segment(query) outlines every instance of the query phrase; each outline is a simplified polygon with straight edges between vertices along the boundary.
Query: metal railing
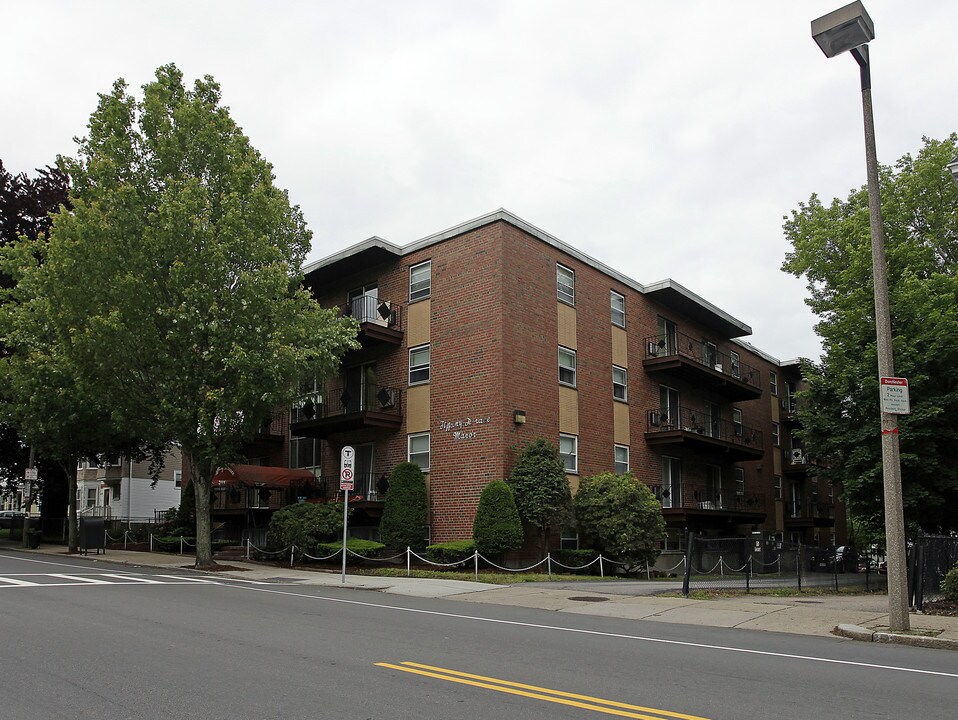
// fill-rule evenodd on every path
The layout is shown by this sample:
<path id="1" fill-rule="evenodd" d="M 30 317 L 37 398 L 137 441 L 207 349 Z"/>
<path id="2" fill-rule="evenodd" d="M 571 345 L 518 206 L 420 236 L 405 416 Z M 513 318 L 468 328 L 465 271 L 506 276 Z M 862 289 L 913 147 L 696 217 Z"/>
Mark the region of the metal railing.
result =
<path id="1" fill-rule="evenodd" d="M 649 411 L 647 418 L 647 433 L 677 431 L 684 431 L 738 445 L 755 448 L 759 450 L 763 448 L 763 431 L 732 421 L 712 417 L 707 411 L 682 407 L 665 409 L 657 408 Z"/>
<path id="2" fill-rule="evenodd" d="M 301 396 L 295 401 L 291 410 L 290 422 L 294 423 L 356 412 L 372 411 L 390 414 L 401 414 L 401 402 L 402 396 L 400 388 L 380 385 L 362 384 L 351 386 L 338 383 L 328 385 L 325 389 L 312 392 Z"/>
<path id="3" fill-rule="evenodd" d="M 677 332 L 664 336 L 655 335 L 645 338 L 646 349 L 645 354 L 646 359 L 680 356 L 752 386 L 761 387 L 761 376 L 759 370 L 728 354 L 718 351 L 714 346 L 703 343 L 703 341 Z"/>
<path id="4" fill-rule="evenodd" d="M 834 506 L 828 502 L 815 499 L 813 495 L 796 501 L 789 501 L 785 503 L 785 517 L 789 519 L 806 518 L 834 518 Z"/>
<path id="5" fill-rule="evenodd" d="M 715 483 L 699 483 L 684 481 L 668 484 L 651 485 L 652 492 L 662 504 L 664 509 L 687 509 L 715 511 L 753 512 L 757 513 L 764 512 L 766 507 L 766 496 L 762 493 L 739 491 L 734 487 L 734 479 L 724 478 L 721 484 Z"/>
<path id="6" fill-rule="evenodd" d="M 344 316 L 353 318 L 362 324 L 373 324 L 398 330 L 402 330 L 402 306 L 398 303 L 371 296 L 362 296 L 353 299 L 342 306 Z"/>

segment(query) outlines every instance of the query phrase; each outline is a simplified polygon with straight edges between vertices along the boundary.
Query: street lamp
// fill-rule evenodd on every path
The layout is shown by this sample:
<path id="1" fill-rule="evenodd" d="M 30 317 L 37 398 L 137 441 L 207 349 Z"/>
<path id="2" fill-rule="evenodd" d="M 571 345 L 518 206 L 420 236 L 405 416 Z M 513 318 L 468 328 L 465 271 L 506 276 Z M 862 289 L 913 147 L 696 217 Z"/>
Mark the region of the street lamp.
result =
<path id="1" fill-rule="evenodd" d="M 874 25 L 861 3 L 856 1 L 811 22 L 812 37 L 828 58 L 849 51 L 859 64 L 863 110 L 872 254 L 872 263 L 879 377 L 894 377 L 894 366 L 886 263 L 872 103 L 868 42 L 875 38 Z M 881 411 L 881 431 L 890 629 L 894 631 L 908 630 L 907 578 L 898 425 L 896 415 Z"/>

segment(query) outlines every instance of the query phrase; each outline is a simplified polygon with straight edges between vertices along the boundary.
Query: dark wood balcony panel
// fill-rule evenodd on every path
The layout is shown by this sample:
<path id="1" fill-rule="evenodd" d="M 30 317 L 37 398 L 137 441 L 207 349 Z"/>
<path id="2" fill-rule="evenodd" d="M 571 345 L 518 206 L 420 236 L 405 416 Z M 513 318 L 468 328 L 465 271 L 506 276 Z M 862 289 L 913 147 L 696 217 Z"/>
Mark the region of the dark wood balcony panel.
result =
<path id="1" fill-rule="evenodd" d="M 647 413 L 646 443 L 651 447 L 669 447 L 682 446 L 698 452 L 723 454 L 727 459 L 738 461 L 756 460 L 764 457 L 763 434 L 759 430 L 727 420 L 712 420 L 704 411 L 680 408 L 669 413 L 654 408 Z"/>
<path id="2" fill-rule="evenodd" d="M 668 375 L 720 394 L 730 401 L 747 401 L 761 398 L 763 392 L 760 371 L 740 361 L 733 363 L 728 355 L 718 352 L 703 353 L 701 341 L 696 341 L 681 333 L 665 341 L 655 336 L 647 338 L 643 365 L 647 373 Z"/>
<path id="3" fill-rule="evenodd" d="M 389 430 L 396 430 L 401 427 L 403 419 L 401 415 L 397 413 L 378 412 L 369 410 L 320 417 L 291 424 L 291 433 L 295 436 L 317 438 L 324 438 L 337 433 L 353 431 L 368 428 L 379 428 Z"/>

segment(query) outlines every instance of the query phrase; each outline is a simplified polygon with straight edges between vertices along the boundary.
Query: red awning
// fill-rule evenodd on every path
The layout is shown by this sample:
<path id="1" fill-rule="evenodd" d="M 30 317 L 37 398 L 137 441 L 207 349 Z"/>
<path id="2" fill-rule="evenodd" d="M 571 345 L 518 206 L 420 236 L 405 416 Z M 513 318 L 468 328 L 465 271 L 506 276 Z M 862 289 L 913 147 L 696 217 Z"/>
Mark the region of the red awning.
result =
<path id="1" fill-rule="evenodd" d="M 302 469 L 246 465 L 237 464 L 217 471 L 212 480 L 213 487 L 232 486 L 282 488 L 314 482 L 316 478 L 311 471 Z"/>

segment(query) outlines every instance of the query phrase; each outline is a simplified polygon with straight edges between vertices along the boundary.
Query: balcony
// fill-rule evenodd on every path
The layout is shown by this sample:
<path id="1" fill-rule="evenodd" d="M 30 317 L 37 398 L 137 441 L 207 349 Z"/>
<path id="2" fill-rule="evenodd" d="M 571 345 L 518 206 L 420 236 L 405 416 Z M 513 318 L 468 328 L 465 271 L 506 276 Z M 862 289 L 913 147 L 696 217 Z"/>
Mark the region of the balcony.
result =
<path id="1" fill-rule="evenodd" d="M 820 501 L 815 494 L 796 500 L 790 501 L 785 504 L 785 512 L 784 523 L 786 528 L 793 529 L 799 529 L 817 527 L 834 527 L 834 505 L 826 501 Z"/>
<path id="2" fill-rule="evenodd" d="M 250 457 L 254 457 L 262 455 L 267 455 L 281 448 L 284 442 L 285 437 L 281 420 L 277 419 L 266 419 L 255 432 L 253 436 L 243 443 L 243 449 L 245 454 Z"/>
<path id="3" fill-rule="evenodd" d="M 399 347 L 403 341 L 402 318 L 402 306 L 397 303 L 366 295 L 355 298 L 342 307 L 343 316 L 355 318 L 360 323 L 359 339 L 365 348 L 382 344 Z"/>
<path id="4" fill-rule="evenodd" d="M 645 339 L 645 357 L 643 365 L 647 373 L 665 375 L 682 379 L 692 384 L 718 393 L 730 401 L 742 401 L 758 399 L 762 396 L 761 377 L 759 370 L 712 348 L 706 348 L 701 341 L 680 333 L 676 333 L 664 339 L 656 335 Z"/>
<path id="5" fill-rule="evenodd" d="M 329 385 L 325 391 L 302 396 L 293 406 L 290 417 L 290 430 L 292 435 L 302 437 L 325 438 L 332 434 L 363 429 L 397 430 L 403 423 L 400 388 L 372 385 L 345 386 L 341 385 Z"/>
<path id="6" fill-rule="evenodd" d="M 698 452 L 720 453 L 733 461 L 759 460 L 764 456 L 762 431 L 731 421 L 711 418 L 703 411 L 683 407 L 673 411 L 650 410 L 647 417 L 646 442 L 651 447 L 670 447 L 681 446 Z"/>
<path id="7" fill-rule="evenodd" d="M 795 476 L 799 476 L 806 475 L 824 467 L 815 457 L 808 454 L 802 449 L 796 448 L 789 450 L 785 450 L 782 470 L 784 475 Z"/>
<path id="8" fill-rule="evenodd" d="M 787 396 L 780 399 L 780 420 L 782 424 L 791 427 L 797 427 L 801 424 L 798 415 L 798 402 L 795 397 Z"/>
<path id="9" fill-rule="evenodd" d="M 667 521 L 691 521 L 699 527 L 718 526 L 729 523 L 754 523 L 764 521 L 766 513 L 766 499 L 764 494 L 752 492 L 736 492 L 735 488 L 708 483 L 694 483 L 685 481 L 668 485 L 655 485 L 650 488 L 663 505 L 663 513 Z"/>

